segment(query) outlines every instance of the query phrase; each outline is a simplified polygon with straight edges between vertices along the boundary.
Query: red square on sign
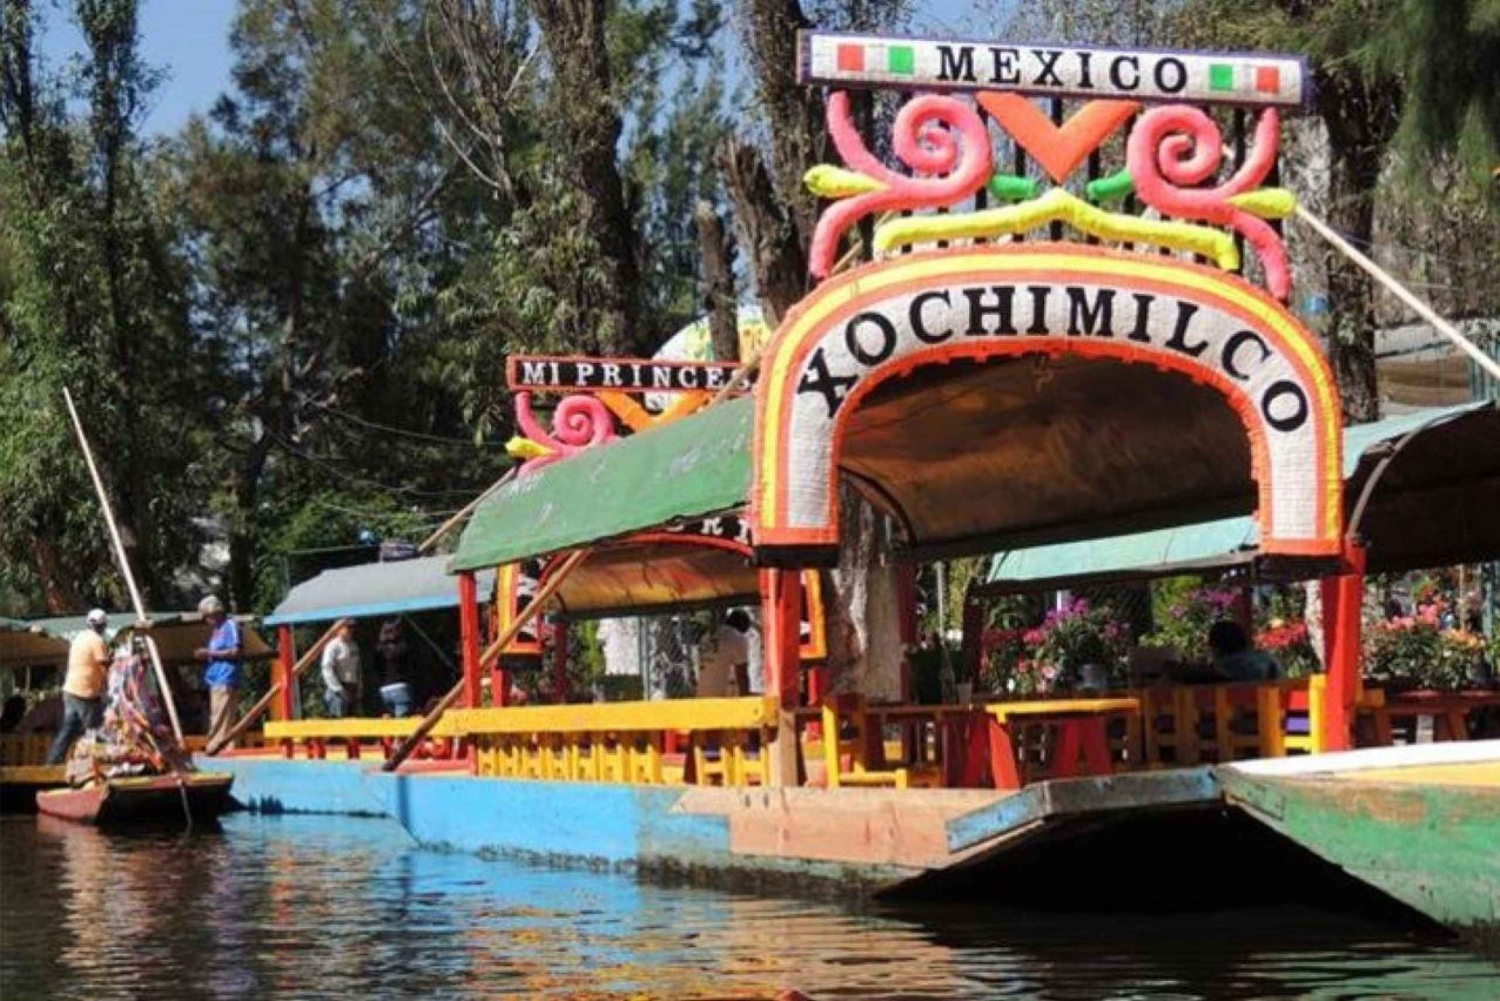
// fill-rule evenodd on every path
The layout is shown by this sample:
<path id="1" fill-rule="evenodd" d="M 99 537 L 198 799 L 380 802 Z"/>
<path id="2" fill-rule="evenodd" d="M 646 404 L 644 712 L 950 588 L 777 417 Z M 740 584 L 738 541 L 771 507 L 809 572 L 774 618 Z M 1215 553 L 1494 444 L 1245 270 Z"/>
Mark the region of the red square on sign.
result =
<path id="1" fill-rule="evenodd" d="M 1257 91 L 1272 93 L 1278 93 L 1280 88 L 1279 79 L 1279 71 L 1277 67 L 1258 67 L 1256 71 L 1255 80 Z"/>
<path id="2" fill-rule="evenodd" d="M 864 53 L 863 46 L 852 44 L 840 44 L 837 48 L 837 65 L 839 70 L 843 71 L 862 72 L 864 68 Z"/>

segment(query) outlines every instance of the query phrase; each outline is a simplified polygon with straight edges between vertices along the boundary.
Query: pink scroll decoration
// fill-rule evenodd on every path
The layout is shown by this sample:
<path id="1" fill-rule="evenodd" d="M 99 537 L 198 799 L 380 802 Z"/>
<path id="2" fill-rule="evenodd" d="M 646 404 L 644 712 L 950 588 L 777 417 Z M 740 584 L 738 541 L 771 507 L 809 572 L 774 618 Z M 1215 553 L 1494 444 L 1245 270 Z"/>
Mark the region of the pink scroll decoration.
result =
<path id="1" fill-rule="evenodd" d="M 897 115 L 893 131 L 895 154 L 914 171 L 929 177 L 909 177 L 885 167 L 864 145 L 850 117 L 848 94 L 836 91 L 828 100 L 828 124 L 835 146 L 848 166 L 882 183 L 885 189 L 843 198 L 825 211 L 818 221 L 811 244 L 809 271 L 816 277 L 825 278 L 834 266 L 838 244 L 844 232 L 869 213 L 949 206 L 971 196 L 988 180 L 991 170 L 991 150 L 986 127 L 972 107 L 955 98 L 925 94 L 906 103 Z"/>
<path id="2" fill-rule="evenodd" d="M 1225 183 L 1213 188 L 1194 187 L 1216 176 L 1223 158 L 1223 140 L 1219 129 L 1206 113 L 1190 106 L 1172 105 L 1151 110 L 1141 117 L 1127 140 L 1127 165 L 1137 192 L 1144 202 L 1163 213 L 1227 226 L 1244 236 L 1262 260 L 1271 294 L 1283 301 L 1290 295 L 1290 280 L 1284 243 L 1268 223 L 1231 203 L 1230 199 L 1259 187 L 1274 166 L 1279 146 L 1279 114 L 1274 108 L 1263 111 L 1257 123 L 1253 145 L 1244 164 Z"/>
<path id="3" fill-rule="evenodd" d="M 618 437 L 611 414 L 602 402 L 591 396 L 569 396 L 560 401 L 554 410 L 551 434 L 545 430 L 535 416 L 531 407 L 531 392 L 516 393 L 515 402 L 517 422 L 521 431 L 526 438 L 548 450 L 548 454 L 529 459 L 522 466 L 522 474 L 530 472 L 582 451 L 614 440 Z"/>

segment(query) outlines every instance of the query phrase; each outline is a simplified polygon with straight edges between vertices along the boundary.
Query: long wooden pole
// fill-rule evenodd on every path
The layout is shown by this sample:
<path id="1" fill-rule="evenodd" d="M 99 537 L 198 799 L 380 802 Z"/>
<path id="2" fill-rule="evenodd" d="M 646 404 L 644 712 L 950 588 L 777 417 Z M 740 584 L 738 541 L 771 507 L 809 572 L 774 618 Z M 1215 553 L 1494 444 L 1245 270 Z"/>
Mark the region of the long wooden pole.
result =
<path id="1" fill-rule="evenodd" d="M 524 626 L 537 616 L 567 578 L 588 556 L 590 549 L 580 549 L 570 553 L 511 624 L 480 656 L 480 669 L 498 657 L 505 646 L 511 642 Z M 421 721 L 414 732 L 403 740 L 383 766 L 385 772 L 395 771 L 432 731 L 446 712 L 464 692 L 465 680 L 461 679 Z"/>
<path id="2" fill-rule="evenodd" d="M 261 699 L 250 708 L 223 737 L 205 747 L 205 754 L 214 756 L 251 726 L 269 707 L 276 696 L 283 690 L 284 686 L 292 683 L 315 661 L 324 648 L 333 638 L 342 619 L 332 624 L 325 632 L 295 663 L 286 680 L 276 682 Z"/>
<path id="3" fill-rule="evenodd" d="M 64 386 L 63 395 L 109 530 L 116 559 L 124 578 L 139 622 L 149 625 L 149 620 L 135 579 L 126 555 L 122 540 L 105 489 L 72 397 L 68 389 Z M 155 644 L 147 634 L 146 645 L 168 712 L 174 735 L 179 748 L 184 748 L 184 740 L 172 690 Z"/>
<path id="4" fill-rule="evenodd" d="M 1297 217 L 1311 228 L 1430 324 L 1494 378 L 1500 381 L 1500 362 L 1489 356 L 1462 333 L 1441 317 L 1429 306 L 1409 291 L 1396 279 L 1356 248 L 1320 219 L 1299 205 L 1296 210 Z"/>
<path id="5" fill-rule="evenodd" d="M 520 466 L 518 464 L 513 466 L 499 479 L 483 492 L 453 515 L 425 539 L 418 547 L 419 554 L 425 553 L 458 524 L 469 516 L 482 503 L 491 496 L 515 476 Z"/>

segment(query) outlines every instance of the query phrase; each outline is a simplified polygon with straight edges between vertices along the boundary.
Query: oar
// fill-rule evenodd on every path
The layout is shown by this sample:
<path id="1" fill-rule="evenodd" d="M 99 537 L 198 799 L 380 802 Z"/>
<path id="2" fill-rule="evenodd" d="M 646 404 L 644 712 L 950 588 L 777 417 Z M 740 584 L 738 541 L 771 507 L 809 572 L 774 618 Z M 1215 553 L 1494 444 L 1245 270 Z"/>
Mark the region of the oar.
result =
<path id="1" fill-rule="evenodd" d="M 510 625 L 482 654 L 479 665 L 481 669 L 493 661 L 526 625 L 539 614 L 544 605 L 551 599 L 564 581 L 586 558 L 591 550 L 581 549 L 569 554 Z M 466 679 L 461 679 L 421 721 L 415 731 L 398 746 L 391 757 L 383 766 L 383 771 L 395 771 L 436 726 L 444 714 L 463 693 Z M 491 693 L 497 699 L 500 693 Z"/>
<path id="2" fill-rule="evenodd" d="M 290 683 L 298 678 L 333 637 L 338 625 L 336 621 L 297 662 L 286 680 L 276 682 L 264 696 L 252 706 L 223 738 L 205 748 L 205 753 L 210 756 L 215 755 L 257 721 L 267 711 L 277 695 Z M 513 466 L 500 478 L 476 498 L 451 517 L 418 546 L 418 554 L 424 554 L 484 501 L 515 476 L 518 466 Z"/>
<path id="3" fill-rule="evenodd" d="M 1299 205 L 1296 210 L 1297 217 L 1419 315 L 1496 380 L 1500 380 L 1500 362 L 1489 356 L 1456 328 L 1441 317 L 1428 305 L 1404 287 L 1401 283 L 1353 246 L 1319 218 Z"/>
<path id="4" fill-rule="evenodd" d="M 118 528 L 88 441 L 69 390 L 65 386 L 62 392 L 107 524 L 117 562 L 124 578 L 139 622 L 150 625 L 144 605 L 131 568 L 128 562 Z M 183 736 L 172 690 L 155 644 L 151 641 L 148 633 L 146 646 L 167 708 L 171 724 L 179 749 L 185 751 Z"/>

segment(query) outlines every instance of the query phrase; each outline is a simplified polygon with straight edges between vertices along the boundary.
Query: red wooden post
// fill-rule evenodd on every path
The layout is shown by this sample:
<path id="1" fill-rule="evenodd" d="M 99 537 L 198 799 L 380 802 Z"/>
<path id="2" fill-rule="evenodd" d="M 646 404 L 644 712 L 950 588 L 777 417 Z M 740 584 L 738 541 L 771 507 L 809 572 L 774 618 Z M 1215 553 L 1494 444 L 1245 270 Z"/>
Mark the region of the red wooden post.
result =
<path id="1" fill-rule="evenodd" d="M 569 628 L 566 620 L 559 619 L 552 624 L 553 652 L 553 674 L 554 702 L 566 704 L 569 694 L 568 657 Z"/>
<path id="2" fill-rule="evenodd" d="M 767 693 L 776 695 L 786 707 L 792 707 L 798 703 L 800 656 L 801 574 L 793 570 L 770 569 L 762 572 L 762 593 Z"/>
<path id="3" fill-rule="evenodd" d="M 283 624 L 278 627 L 278 656 L 276 664 L 277 680 L 282 686 L 276 703 L 274 717 L 281 720 L 291 720 L 293 716 L 293 687 L 297 682 L 293 675 L 293 669 L 296 662 L 295 642 L 292 627 L 288 624 Z M 294 757 L 294 742 L 285 739 L 282 743 L 282 752 L 284 757 L 290 758 Z"/>
<path id="4" fill-rule="evenodd" d="M 458 575 L 459 595 L 460 633 L 465 705 L 471 709 L 480 706 L 480 640 L 476 582 L 473 572 L 463 572 Z"/>
<path id="5" fill-rule="evenodd" d="M 1361 633 L 1366 557 L 1363 545 L 1346 540 L 1343 556 L 1345 572 L 1334 578 L 1326 578 L 1321 582 L 1323 605 L 1327 679 L 1324 715 L 1323 749 L 1329 751 L 1347 750 L 1351 748 L 1361 670 Z"/>
<path id="6" fill-rule="evenodd" d="M 778 786 L 795 786 L 798 781 L 798 742 L 794 709 L 797 705 L 800 661 L 801 577 L 798 570 L 766 569 L 760 575 L 766 682 L 766 693 L 778 699 L 779 711 L 773 746 L 761 752 L 770 754 L 768 782 Z"/>

